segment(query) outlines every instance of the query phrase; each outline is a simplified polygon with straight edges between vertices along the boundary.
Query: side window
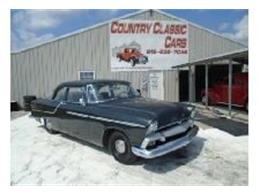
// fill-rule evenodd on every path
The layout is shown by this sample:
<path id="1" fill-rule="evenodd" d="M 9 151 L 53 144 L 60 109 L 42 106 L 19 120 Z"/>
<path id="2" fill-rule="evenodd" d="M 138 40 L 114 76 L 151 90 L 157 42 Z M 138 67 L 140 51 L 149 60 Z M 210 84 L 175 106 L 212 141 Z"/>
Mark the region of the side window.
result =
<path id="1" fill-rule="evenodd" d="M 70 87 L 69 90 L 67 98 L 68 103 L 69 102 L 76 103 L 80 103 L 80 99 L 83 98 L 84 98 L 83 95 L 83 88 L 81 87 Z"/>
<path id="2" fill-rule="evenodd" d="M 101 87 L 100 87 L 97 92 L 98 99 L 101 100 L 106 100 L 112 98 L 112 94 L 110 89 L 109 86 L 110 85 L 105 85 Z"/>
<path id="3" fill-rule="evenodd" d="M 62 88 L 58 90 L 60 91 L 57 92 L 55 98 L 54 96 L 54 100 L 60 101 L 64 101 L 65 100 L 66 92 L 67 88 L 65 87 Z"/>
<path id="4" fill-rule="evenodd" d="M 113 85 L 113 91 L 115 96 L 123 97 L 127 97 L 129 93 L 129 86 L 125 85 L 117 84 L 118 85 Z"/>

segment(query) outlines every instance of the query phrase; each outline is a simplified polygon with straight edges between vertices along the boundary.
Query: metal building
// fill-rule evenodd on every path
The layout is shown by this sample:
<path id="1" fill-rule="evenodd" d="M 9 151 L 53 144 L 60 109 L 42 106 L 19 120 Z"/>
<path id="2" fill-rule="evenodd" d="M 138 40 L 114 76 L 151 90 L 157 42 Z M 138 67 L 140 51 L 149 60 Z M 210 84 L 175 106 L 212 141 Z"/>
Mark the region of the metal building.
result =
<path id="1" fill-rule="evenodd" d="M 83 29 L 41 44 L 31 48 L 27 48 L 20 51 L 11 52 L 11 100 L 16 101 L 22 106 L 24 95 L 35 95 L 38 97 L 47 97 L 51 95 L 53 90 L 59 83 L 70 80 L 77 80 L 83 71 L 93 71 L 96 79 L 102 78 L 127 80 L 133 83 L 135 88 L 143 89 L 142 93 L 146 96 L 151 96 L 148 89 L 147 84 L 150 74 L 157 71 L 136 71 L 112 72 L 110 61 L 110 48 L 109 25 L 110 21 L 87 28 Z M 207 58 L 220 54 L 234 51 L 246 47 L 242 44 L 224 37 L 217 33 L 185 20 L 158 10 L 142 10 L 132 14 L 126 15 L 122 17 L 114 19 L 111 21 L 124 20 L 122 19 L 133 20 L 182 21 L 187 22 L 189 29 L 189 50 L 188 54 L 190 63 L 200 59 Z M 179 73 L 177 69 L 159 71 L 163 76 L 163 87 L 161 99 L 172 101 L 179 101 Z M 190 87 L 195 90 L 194 81 L 194 70 L 191 71 Z"/>

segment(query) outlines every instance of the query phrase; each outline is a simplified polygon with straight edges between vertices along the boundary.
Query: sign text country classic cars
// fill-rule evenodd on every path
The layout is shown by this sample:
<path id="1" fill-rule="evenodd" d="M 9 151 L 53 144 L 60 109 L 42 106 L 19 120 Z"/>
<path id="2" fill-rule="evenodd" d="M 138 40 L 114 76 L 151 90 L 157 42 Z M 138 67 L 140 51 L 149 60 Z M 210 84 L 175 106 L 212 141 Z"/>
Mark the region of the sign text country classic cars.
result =
<path id="1" fill-rule="evenodd" d="M 140 20 L 136 21 L 130 20 L 121 20 L 110 23 L 110 43 L 111 65 L 111 71 L 129 71 L 164 70 L 171 69 L 172 66 L 188 62 L 188 24 L 183 22 L 175 21 L 146 21 Z"/>

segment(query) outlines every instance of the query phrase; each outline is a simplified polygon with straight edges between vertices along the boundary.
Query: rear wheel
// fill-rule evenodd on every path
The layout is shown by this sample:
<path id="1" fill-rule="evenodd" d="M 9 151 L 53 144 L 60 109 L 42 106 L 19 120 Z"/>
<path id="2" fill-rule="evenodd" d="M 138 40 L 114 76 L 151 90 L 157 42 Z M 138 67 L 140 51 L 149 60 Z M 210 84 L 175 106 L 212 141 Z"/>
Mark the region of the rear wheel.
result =
<path id="1" fill-rule="evenodd" d="M 58 132 L 52 129 L 52 125 L 49 120 L 50 119 L 45 118 L 41 119 L 43 120 L 43 125 L 47 132 L 51 134 L 57 134 Z"/>
<path id="2" fill-rule="evenodd" d="M 126 164 L 130 164 L 134 162 L 137 158 L 132 152 L 131 147 L 132 147 L 130 142 L 127 136 L 126 136 L 122 133 L 117 131 L 113 133 L 112 134 L 109 139 L 109 143 L 108 144 L 110 152 L 111 152 L 115 159 L 121 163 Z"/>

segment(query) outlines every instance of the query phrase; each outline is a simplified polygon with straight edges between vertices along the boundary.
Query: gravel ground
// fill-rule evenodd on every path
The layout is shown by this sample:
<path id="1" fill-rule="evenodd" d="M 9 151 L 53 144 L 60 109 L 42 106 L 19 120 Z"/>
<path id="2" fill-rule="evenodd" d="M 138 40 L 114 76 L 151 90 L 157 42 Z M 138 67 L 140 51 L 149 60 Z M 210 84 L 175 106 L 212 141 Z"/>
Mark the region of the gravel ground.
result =
<path id="1" fill-rule="evenodd" d="M 114 160 L 112 156 L 102 149 L 59 134 L 55 135 L 48 134 L 35 120 L 30 118 L 26 115 L 11 121 L 11 185 L 43 185 L 47 184 L 72 185 L 159 185 L 248 185 L 248 136 L 240 136 L 236 137 L 224 132 L 214 129 L 201 130 L 198 135 L 191 144 L 184 148 L 162 157 L 150 160 L 141 159 L 134 165 L 129 166 L 123 165 Z"/>

